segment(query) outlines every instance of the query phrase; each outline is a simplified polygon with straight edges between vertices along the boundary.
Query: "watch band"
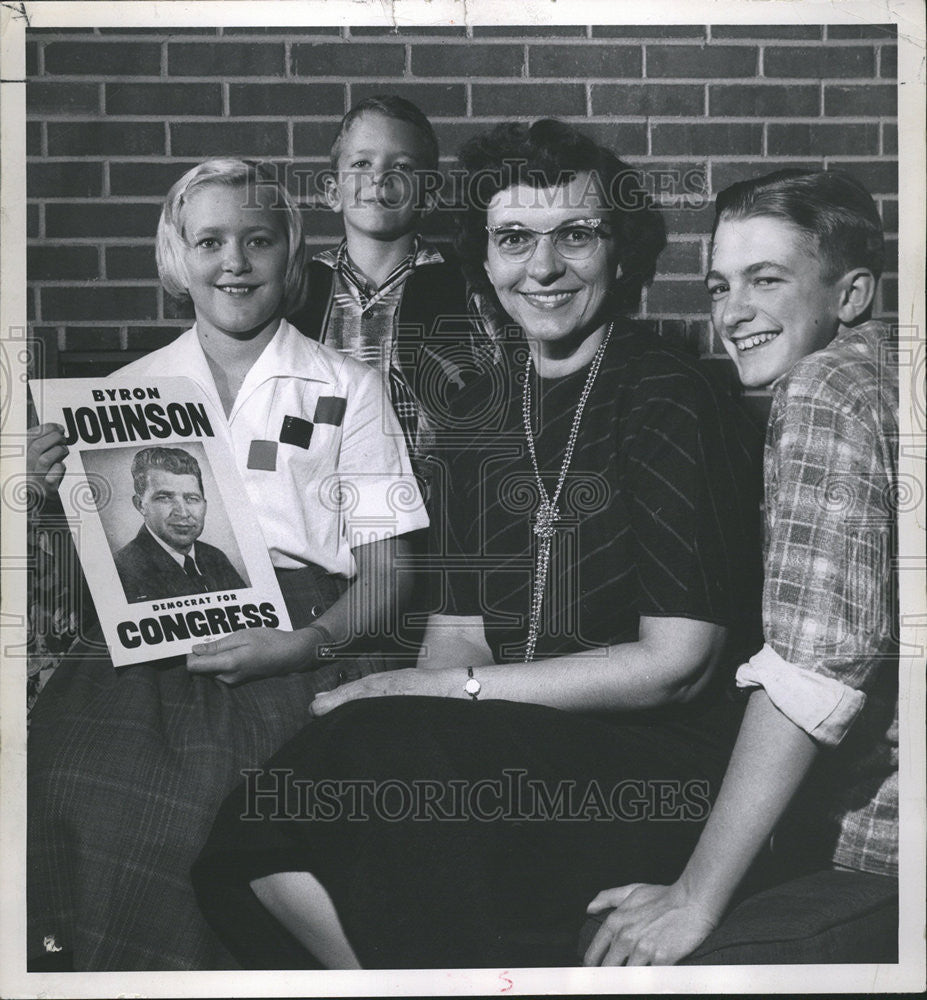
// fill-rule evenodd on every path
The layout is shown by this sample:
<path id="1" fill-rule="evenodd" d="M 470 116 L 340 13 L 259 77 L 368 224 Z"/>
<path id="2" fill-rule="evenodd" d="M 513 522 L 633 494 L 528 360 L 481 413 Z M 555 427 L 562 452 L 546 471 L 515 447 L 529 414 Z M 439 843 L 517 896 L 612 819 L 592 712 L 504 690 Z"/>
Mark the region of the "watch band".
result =
<path id="1" fill-rule="evenodd" d="M 481 690 L 481 684 L 474 676 L 472 666 L 468 666 L 467 671 L 468 679 L 463 688 L 473 701 L 477 700 Z"/>
<path id="2" fill-rule="evenodd" d="M 334 642 L 332 635 L 324 626 L 314 622 L 304 627 L 313 630 L 318 633 L 321 638 L 321 642 L 316 646 L 316 658 L 320 660 L 325 659 L 331 659 L 334 654 L 332 647 Z"/>

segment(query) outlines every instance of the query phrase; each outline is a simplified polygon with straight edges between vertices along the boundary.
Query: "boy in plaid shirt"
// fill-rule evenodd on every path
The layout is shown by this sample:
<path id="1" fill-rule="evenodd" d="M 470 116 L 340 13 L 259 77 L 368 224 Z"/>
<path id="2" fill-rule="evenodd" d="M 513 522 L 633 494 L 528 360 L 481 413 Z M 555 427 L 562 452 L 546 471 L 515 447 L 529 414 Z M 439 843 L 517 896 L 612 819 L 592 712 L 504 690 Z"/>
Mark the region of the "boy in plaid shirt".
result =
<path id="1" fill-rule="evenodd" d="M 737 673 L 738 686 L 752 689 L 741 731 L 713 813 L 685 870 L 671 886 L 631 885 L 601 892 L 588 908 L 593 914 L 611 909 L 586 952 L 586 964 L 674 964 L 695 950 L 720 921 L 741 881 L 775 831 L 775 854 L 802 856 L 803 864 L 897 877 L 898 801 L 898 686 L 895 590 L 891 568 L 896 545 L 894 499 L 898 428 L 897 369 L 887 327 L 869 318 L 884 255 L 881 221 L 870 195 L 850 177 L 834 170 L 812 173 L 784 171 L 734 185 L 718 195 L 708 287 L 712 302 L 712 320 L 746 387 L 775 386 L 764 457 L 766 540 L 763 612 L 765 644 Z"/>
<path id="2" fill-rule="evenodd" d="M 342 219 L 346 235 L 339 245 L 315 254 L 309 266 L 309 294 L 306 306 L 287 318 L 305 334 L 371 365 L 383 374 L 417 477 L 428 502 L 435 473 L 428 463 L 437 425 L 449 399 L 478 368 L 480 359 L 474 356 L 475 329 L 469 316 L 466 285 L 459 267 L 417 233 L 421 220 L 436 207 L 439 184 L 437 138 L 428 119 L 417 106 L 402 98 L 389 95 L 366 98 L 354 106 L 343 118 L 331 150 L 332 173 L 324 190 L 328 204 Z"/>

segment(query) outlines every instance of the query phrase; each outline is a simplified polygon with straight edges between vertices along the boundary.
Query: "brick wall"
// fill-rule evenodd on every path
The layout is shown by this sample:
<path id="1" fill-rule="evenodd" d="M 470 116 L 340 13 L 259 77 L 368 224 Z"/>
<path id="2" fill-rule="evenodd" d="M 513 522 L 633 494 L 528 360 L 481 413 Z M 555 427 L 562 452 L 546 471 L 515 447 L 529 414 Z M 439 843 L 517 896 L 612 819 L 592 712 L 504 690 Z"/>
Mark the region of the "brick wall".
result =
<path id="1" fill-rule="evenodd" d="M 154 265 L 153 238 L 162 197 L 181 172 L 207 156 L 230 154 L 278 162 L 292 188 L 308 196 L 307 178 L 325 167 L 331 137 L 342 112 L 364 95 L 394 92 L 417 102 L 434 121 L 447 169 L 461 141 L 502 119 L 554 115 L 582 125 L 646 172 L 647 183 L 664 205 L 670 240 L 642 313 L 665 336 L 709 356 L 722 354 L 705 324 L 706 297 L 701 283 L 711 214 L 709 197 L 734 180 L 787 165 L 846 167 L 867 185 L 879 201 L 889 236 L 889 260 L 876 311 L 890 317 L 897 311 L 897 207 L 896 38 L 894 26 L 677 26 L 350 28 L 43 29 L 27 31 L 28 255 L 29 315 L 32 328 L 45 345 L 44 374 L 96 374 L 165 343 L 189 323 L 189 314 L 161 290 Z M 339 236 L 334 214 L 306 205 L 306 222 L 310 243 L 322 245 Z M 449 236 L 449 215 L 436 212 L 429 225 L 432 237 Z"/>

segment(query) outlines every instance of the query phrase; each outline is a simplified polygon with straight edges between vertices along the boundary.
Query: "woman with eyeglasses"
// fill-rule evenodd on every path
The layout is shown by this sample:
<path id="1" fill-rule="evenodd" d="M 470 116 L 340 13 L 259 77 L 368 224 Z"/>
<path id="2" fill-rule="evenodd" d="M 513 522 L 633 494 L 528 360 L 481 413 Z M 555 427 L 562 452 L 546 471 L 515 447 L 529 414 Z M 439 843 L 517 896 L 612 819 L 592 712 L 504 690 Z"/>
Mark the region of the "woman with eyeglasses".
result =
<path id="1" fill-rule="evenodd" d="M 240 962 L 250 968 L 462 967 L 576 963 L 576 955 L 532 951 L 521 928 L 581 927 L 585 907 L 604 885 L 675 879 L 694 844 L 720 782 L 741 714 L 725 689 L 756 624 L 759 573 L 758 502 L 742 423 L 714 393 L 694 363 L 629 321 L 665 243 L 662 225 L 636 171 L 566 123 L 502 124 L 463 149 L 466 208 L 458 243 L 468 278 L 498 336 L 498 366 L 460 395 L 441 450 L 448 497 L 444 520 L 435 528 L 442 564 L 434 576 L 434 604 L 418 668 L 370 676 L 315 698 L 312 724 L 227 799 L 193 874 L 202 908 Z"/>

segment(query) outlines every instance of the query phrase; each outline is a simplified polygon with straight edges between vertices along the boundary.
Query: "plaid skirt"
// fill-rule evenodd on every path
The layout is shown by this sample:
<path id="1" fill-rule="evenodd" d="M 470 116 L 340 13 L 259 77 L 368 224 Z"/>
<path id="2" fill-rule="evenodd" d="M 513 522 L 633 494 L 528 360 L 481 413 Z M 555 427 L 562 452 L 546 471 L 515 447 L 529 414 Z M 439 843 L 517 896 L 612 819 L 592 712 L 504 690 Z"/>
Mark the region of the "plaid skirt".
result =
<path id="1" fill-rule="evenodd" d="M 73 952 L 74 970 L 187 970 L 237 967 L 199 913 L 188 872 L 208 833 L 219 803 L 241 779 L 241 768 L 259 765 L 308 722 L 308 705 L 316 693 L 385 667 L 375 656 L 336 660 L 310 673 L 268 678 L 232 687 L 209 677 L 189 674 L 180 658 L 116 669 L 100 647 L 83 642 L 66 658 L 43 690 L 33 710 L 29 740 L 28 779 L 28 957 L 60 949 Z M 281 582 L 294 625 L 304 625 L 337 598 L 347 584 L 314 568 L 282 575 Z"/>

